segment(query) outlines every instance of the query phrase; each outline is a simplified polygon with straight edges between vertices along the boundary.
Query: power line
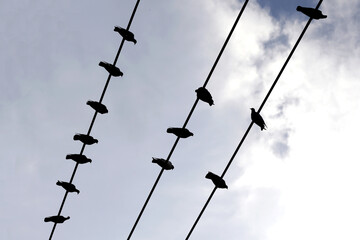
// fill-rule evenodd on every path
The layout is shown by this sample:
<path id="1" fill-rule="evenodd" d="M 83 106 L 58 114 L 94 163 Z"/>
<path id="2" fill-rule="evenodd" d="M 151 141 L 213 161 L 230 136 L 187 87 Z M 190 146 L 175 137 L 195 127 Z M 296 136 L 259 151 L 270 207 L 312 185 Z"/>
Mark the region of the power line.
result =
<path id="1" fill-rule="evenodd" d="M 137 0 L 131 16 L 127 26 L 126 30 L 129 30 L 134 17 L 137 10 L 137 8 L 141 0 Z M 99 103 L 102 103 L 102 101 L 104 97 L 111 78 L 111 74 L 109 73 L 106 83 L 103 90 L 100 98 Z M 125 41 L 125 40 L 123 37 L 119 47 L 115 58 L 113 63 L 114 67 L 116 64 L 120 54 Z M 91 131 L 96 119 L 98 111 L 95 111 L 87 133 L 88 137 L 90 135 Z M 61 213 L 68 195 L 68 191 L 66 191 L 61 204 L 58 213 L 58 217 Z M 76 163 L 72 175 L 70 179 L 71 184 L 73 180 L 77 171 L 79 163 Z M 50 240 L 51 240 L 57 225 L 57 223 L 54 223 L 49 239 Z M 84 143 L 81 148 L 80 155 L 82 155 L 85 149 L 86 144 Z"/>
<path id="2" fill-rule="evenodd" d="M 278 81 L 287 65 L 292 56 L 303 37 L 312 20 L 312 18 L 310 18 L 304 28 L 297 41 L 294 46 L 289 55 L 272 85 L 264 99 L 258 111 L 259 114 L 273 90 Z M 246 131 L 239 143 L 230 159 L 221 176 L 221 178 L 223 178 L 237 154 L 239 150 L 251 129 L 253 125 L 253 121 L 252 121 Z M 215 186 L 210 195 L 195 221 L 188 234 L 185 240 L 188 240 L 190 237 L 197 224 L 212 198 L 217 189 Z M 319 8 L 323 0 L 320 0 L 317 5 L 315 9 Z"/>
<path id="3" fill-rule="evenodd" d="M 242 14 L 246 7 L 249 0 L 246 0 L 243 5 L 225 41 L 212 67 L 204 83 L 203 87 L 205 88 L 211 77 L 213 72 L 217 65 L 217 64 L 221 57 L 223 52 L 227 45 L 232 35 L 232 34 L 236 27 L 238 22 L 241 18 Z M 149 201 L 162 175 L 164 171 L 164 168 L 162 168 L 152 187 L 148 196 L 146 199 L 144 204 L 127 238 L 129 240 L 131 237 Z M 185 128 L 191 117 L 196 107 L 199 100 L 197 97 L 184 123 L 182 128 Z M 180 137 L 177 137 L 170 151 L 166 160 L 167 163 L 170 159 L 179 141 Z"/>

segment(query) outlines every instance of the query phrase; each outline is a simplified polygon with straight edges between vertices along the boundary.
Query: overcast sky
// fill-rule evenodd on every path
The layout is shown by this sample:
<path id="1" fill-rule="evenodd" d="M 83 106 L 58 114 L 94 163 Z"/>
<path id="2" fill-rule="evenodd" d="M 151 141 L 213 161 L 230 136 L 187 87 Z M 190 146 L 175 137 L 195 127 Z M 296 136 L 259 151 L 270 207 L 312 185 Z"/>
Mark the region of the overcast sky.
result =
<path id="1" fill-rule="evenodd" d="M 320 8 L 329 17 L 325 20 L 313 21 L 262 112 L 269 130 L 263 131 L 254 125 L 225 178 L 229 189 L 217 191 L 190 239 L 203 240 L 277 240 L 360 239 L 360 174 L 360 161 L 358 151 L 358 125 L 360 121 L 360 21 L 358 0 L 325 0 Z M 48 239 L 53 224 L 43 222 L 44 217 L 56 215 L 65 191 L 54 183 L 58 180 L 69 181 L 75 163 L 65 159 L 66 154 L 79 153 L 82 145 L 72 140 L 74 134 L 87 132 L 93 113 L 86 100 L 99 100 L 108 73 L 98 65 L 99 61 L 113 61 L 121 39 L 112 29 L 116 25 L 126 27 L 134 6 L 135 0 L 75 1 L 14 0 L 0 2 L 0 88 L 0 145 L 0 240 Z M 86 147 L 84 154 L 94 161 L 79 167 L 73 183 L 81 191 L 79 195 L 69 194 L 62 215 L 72 218 L 57 227 L 53 239 L 126 239 L 143 204 L 160 170 L 158 166 L 150 162 L 153 157 L 166 158 L 176 137 L 165 132 L 168 127 L 181 127 L 196 97 L 194 90 L 202 85 L 243 3 L 235 0 L 188 0 L 178 1 L 156 0 L 141 2 L 131 27 L 138 44 L 126 43 L 117 65 L 124 73 L 123 78 L 112 78 L 103 103 L 110 109 L 108 114 L 98 116 L 91 135 L 99 140 L 99 144 Z M 212 182 L 204 177 L 208 171 L 221 174 L 250 122 L 250 107 L 258 108 L 309 18 L 295 10 L 297 5 L 315 7 L 318 0 L 279 1 L 250 0 L 233 36 L 207 87 L 215 99 L 214 107 L 200 101 L 188 125 L 194 136 L 180 141 L 171 159 L 176 169 L 164 173 L 132 238 L 137 240 L 184 239 L 213 188 Z"/>

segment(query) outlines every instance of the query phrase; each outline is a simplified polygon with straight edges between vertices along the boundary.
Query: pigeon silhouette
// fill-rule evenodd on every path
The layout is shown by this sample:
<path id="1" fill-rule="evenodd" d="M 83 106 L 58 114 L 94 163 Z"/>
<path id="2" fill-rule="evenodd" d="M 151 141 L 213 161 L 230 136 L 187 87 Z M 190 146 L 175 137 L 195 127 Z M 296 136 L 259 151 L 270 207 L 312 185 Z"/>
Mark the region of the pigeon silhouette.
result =
<path id="1" fill-rule="evenodd" d="M 205 177 L 206 178 L 211 179 L 214 184 L 217 188 L 224 188 L 228 189 L 228 187 L 223 179 L 219 176 L 209 171 Z"/>
<path id="2" fill-rule="evenodd" d="M 70 192 L 77 192 L 78 195 L 81 192 L 77 189 L 76 189 L 75 185 L 72 184 L 67 182 L 61 181 L 58 180 L 56 184 L 56 185 L 61 186 L 67 191 Z"/>
<path id="3" fill-rule="evenodd" d="M 98 140 L 94 138 L 91 136 L 84 134 L 76 134 L 75 136 L 74 134 L 73 140 L 78 140 L 85 144 L 90 145 L 95 144 L 93 143 L 98 143 Z"/>
<path id="4" fill-rule="evenodd" d="M 254 123 L 258 125 L 261 129 L 262 130 L 266 129 L 267 127 L 263 119 L 260 114 L 256 112 L 254 108 L 250 108 L 251 110 L 251 118 Z"/>
<path id="5" fill-rule="evenodd" d="M 101 114 L 109 113 L 108 112 L 108 110 L 105 105 L 102 104 L 98 102 L 89 100 L 86 104 L 93 108 L 93 109 Z"/>
<path id="6" fill-rule="evenodd" d="M 168 128 L 167 131 L 167 133 L 172 133 L 176 135 L 178 137 L 183 138 L 187 138 L 194 135 L 194 134 L 187 129 L 185 128 Z"/>
<path id="7" fill-rule="evenodd" d="M 44 218 L 44 222 L 51 222 L 58 223 L 62 223 L 67 220 L 70 219 L 70 216 L 66 217 L 59 215 L 61 216 L 51 216 Z"/>
<path id="8" fill-rule="evenodd" d="M 197 93 L 197 97 L 201 100 L 207 103 L 211 106 L 214 105 L 214 102 L 210 93 L 206 88 L 202 87 L 201 87 L 194 91 Z"/>
<path id="9" fill-rule="evenodd" d="M 118 32 L 125 40 L 132 42 L 135 44 L 137 43 L 137 42 L 134 37 L 134 34 L 131 32 L 125 29 L 118 26 L 115 26 L 114 31 Z"/>
<path id="10" fill-rule="evenodd" d="M 161 158 L 154 158 L 153 156 L 152 160 L 153 158 L 152 162 L 158 164 L 158 165 L 166 170 L 173 170 L 174 168 L 173 164 L 169 161 L 166 162 L 166 160 Z"/>
<path id="11" fill-rule="evenodd" d="M 297 6 L 296 10 L 301 12 L 311 18 L 319 20 L 320 19 L 327 18 L 327 15 L 323 15 L 321 11 L 317 9 L 304 7 L 298 6 Z"/>
<path id="12" fill-rule="evenodd" d="M 111 75 L 115 77 L 122 76 L 123 76 L 123 74 L 120 70 L 120 69 L 113 65 L 104 61 L 101 61 L 99 64 L 99 66 L 101 66 L 105 68 L 108 72 Z"/>
<path id="13" fill-rule="evenodd" d="M 66 159 L 70 159 L 75 161 L 76 162 L 80 164 L 84 164 L 90 162 L 91 164 L 92 160 L 87 158 L 85 155 L 75 154 L 68 154 L 67 156 L 66 154 Z"/>

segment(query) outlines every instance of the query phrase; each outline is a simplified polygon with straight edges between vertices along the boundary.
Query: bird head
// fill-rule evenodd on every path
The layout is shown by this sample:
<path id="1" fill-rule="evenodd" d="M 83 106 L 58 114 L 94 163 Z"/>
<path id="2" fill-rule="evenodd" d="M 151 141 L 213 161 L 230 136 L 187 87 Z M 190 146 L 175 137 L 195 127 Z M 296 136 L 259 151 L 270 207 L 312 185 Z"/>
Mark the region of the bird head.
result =
<path id="1" fill-rule="evenodd" d="M 114 31 L 119 32 L 121 28 L 122 27 L 116 26 L 114 27 Z"/>
<path id="2" fill-rule="evenodd" d="M 302 7 L 301 6 L 297 6 L 296 10 L 299 11 L 303 10 L 302 9 Z"/>
<path id="3" fill-rule="evenodd" d="M 136 38 L 135 40 L 134 38 L 132 42 L 134 42 L 135 45 L 137 42 Z"/>
<path id="4" fill-rule="evenodd" d="M 59 185 L 60 187 L 61 183 L 59 180 L 58 180 L 56 184 L 57 185 Z"/>
<path id="5" fill-rule="evenodd" d="M 250 108 L 250 109 L 253 113 L 255 110 L 254 108 Z"/>

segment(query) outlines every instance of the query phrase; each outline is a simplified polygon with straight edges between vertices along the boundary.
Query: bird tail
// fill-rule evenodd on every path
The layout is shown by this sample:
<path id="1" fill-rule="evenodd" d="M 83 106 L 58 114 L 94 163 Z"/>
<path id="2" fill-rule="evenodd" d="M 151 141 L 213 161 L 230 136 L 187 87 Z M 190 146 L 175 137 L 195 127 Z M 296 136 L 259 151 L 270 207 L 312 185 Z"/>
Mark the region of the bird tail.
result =
<path id="1" fill-rule="evenodd" d="M 159 162 L 158 159 L 154 158 L 152 158 L 152 163 L 158 163 Z"/>
<path id="2" fill-rule="evenodd" d="M 49 217 L 45 217 L 47 218 L 44 218 L 44 222 L 50 222 L 50 218 Z"/>
<path id="3" fill-rule="evenodd" d="M 80 140 L 80 136 L 76 134 L 75 136 L 74 134 L 73 140 Z"/>
<path id="4" fill-rule="evenodd" d="M 101 61 L 100 63 L 99 61 L 99 66 L 105 67 L 105 63 Z"/>
<path id="5" fill-rule="evenodd" d="M 174 133 L 174 129 L 172 128 L 168 128 L 167 131 L 167 133 Z"/>

